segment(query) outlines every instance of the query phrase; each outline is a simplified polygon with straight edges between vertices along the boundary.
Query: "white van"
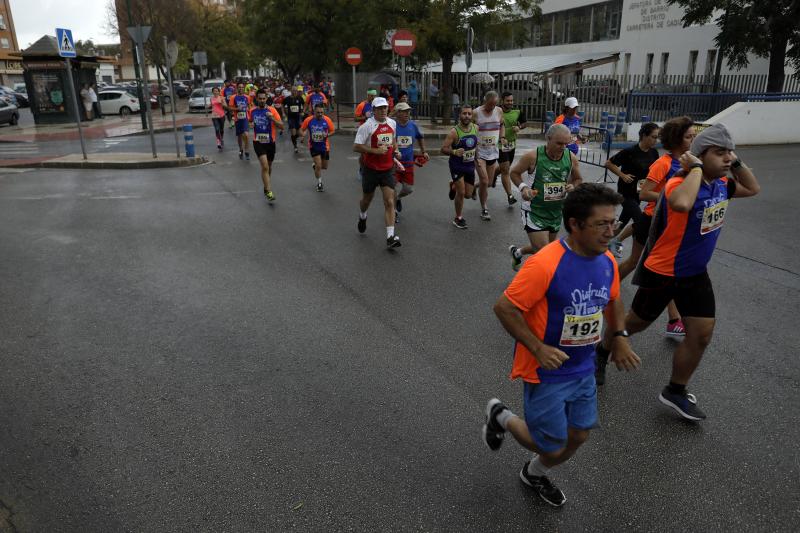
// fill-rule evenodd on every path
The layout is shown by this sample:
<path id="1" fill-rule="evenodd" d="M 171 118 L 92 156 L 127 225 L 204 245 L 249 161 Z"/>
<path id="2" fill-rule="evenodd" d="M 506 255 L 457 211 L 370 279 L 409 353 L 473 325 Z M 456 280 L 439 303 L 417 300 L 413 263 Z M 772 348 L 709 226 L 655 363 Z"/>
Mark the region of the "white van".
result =
<path id="1" fill-rule="evenodd" d="M 217 87 L 222 87 L 224 84 L 224 80 L 220 79 L 210 79 L 203 82 L 203 88 L 212 89 L 210 88 Z"/>

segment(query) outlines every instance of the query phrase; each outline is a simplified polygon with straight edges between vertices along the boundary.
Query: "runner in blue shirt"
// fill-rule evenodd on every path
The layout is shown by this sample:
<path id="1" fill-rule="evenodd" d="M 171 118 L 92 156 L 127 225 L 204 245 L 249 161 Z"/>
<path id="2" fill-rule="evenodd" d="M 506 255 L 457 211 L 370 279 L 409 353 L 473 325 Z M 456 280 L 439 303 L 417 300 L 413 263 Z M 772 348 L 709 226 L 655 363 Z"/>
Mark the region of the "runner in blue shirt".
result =
<path id="1" fill-rule="evenodd" d="M 423 135 L 414 121 L 410 120 L 410 105 L 402 101 L 395 107 L 396 117 L 396 133 L 397 143 L 404 169 L 395 171 L 396 183 L 402 185 L 401 191 L 395 193 L 395 204 L 397 213 L 402 212 L 402 198 L 413 192 L 415 159 L 414 154 L 414 143 L 418 140 L 423 159 L 427 162 L 430 158 L 425 148 Z M 396 223 L 399 219 L 396 213 Z"/>

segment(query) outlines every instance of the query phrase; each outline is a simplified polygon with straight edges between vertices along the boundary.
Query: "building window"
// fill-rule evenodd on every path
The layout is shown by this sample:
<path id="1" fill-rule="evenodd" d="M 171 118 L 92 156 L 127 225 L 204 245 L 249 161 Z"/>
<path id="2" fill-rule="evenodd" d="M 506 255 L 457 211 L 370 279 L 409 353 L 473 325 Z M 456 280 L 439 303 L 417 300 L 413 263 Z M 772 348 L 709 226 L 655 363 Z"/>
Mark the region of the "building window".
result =
<path id="1" fill-rule="evenodd" d="M 6 30 L 7 28 L 3 15 L 0 15 L 0 30 Z"/>
<path id="2" fill-rule="evenodd" d="M 624 57 L 623 70 L 623 74 L 626 78 L 629 75 L 630 71 L 630 69 L 631 53 L 626 53 Z"/>
<path id="3" fill-rule="evenodd" d="M 697 64 L 698 56 L 698 50 L 691 50 L 689 56 L 689 62 L 687 70 L 687 76 L 691 78 L 695 77 Z"/>
<path id="4" fill-rule="evenodd" d="M 668 68 L 669 53 L 662 53 L 661 58 L 660 73 L 660 77 L 662 80 L 666 77 Z"/>
<path id="5" fill-rule="evenodd" d="M 612 0 L 606 2 L 550 13 L 543 15 L 539 23 L 534 23 L 531 18 L 531 41 L 534 46 L 545 46 L 619 39 L 621 19 L 622 0 Z"/>
<path id="6" fill-rule="evenodd" d="M 716 57 L 717 51 L 714 49 L 707 51 L 707 57 L 705 71 L 705 76 L 710 77 L 714 74 L 715 70 Z"/>
<path id="7" fill-rule="evenodd" d="M 0 47 L 7 49 L 10 48 L 10 44 L 8 39 L 6 38 L 0 38 Z"/>
<path id="8" fill-rule="evenodd" d="M 646 82 L 649 83 L 652 75 L 653 64 L 654 60 L 654 53 L 648 53 L 646 57 L 645 74 Z"/>

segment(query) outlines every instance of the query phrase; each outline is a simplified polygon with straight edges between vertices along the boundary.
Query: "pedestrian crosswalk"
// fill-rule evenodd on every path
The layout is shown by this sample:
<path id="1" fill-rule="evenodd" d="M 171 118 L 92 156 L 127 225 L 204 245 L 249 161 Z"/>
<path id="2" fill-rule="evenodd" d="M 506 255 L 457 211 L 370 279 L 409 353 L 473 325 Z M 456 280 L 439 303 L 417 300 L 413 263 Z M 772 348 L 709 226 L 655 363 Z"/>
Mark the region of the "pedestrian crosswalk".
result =
<path id="1" fill-rule="evenodd" d="M 0 142 L 0 159 L 20 159 L 31 158 L 43 155 L 64 155 L 80 149 L 79 141 L 75 140 L 72 144 L 67 144 L 62 141 L 14 142 Z M 93 153 L 105 151 L 113 151 L 122 147 L 132 139 L 125 137 L 118 137 L 114 138 L 90 139 L 85 143 L 88 152 Z"/>

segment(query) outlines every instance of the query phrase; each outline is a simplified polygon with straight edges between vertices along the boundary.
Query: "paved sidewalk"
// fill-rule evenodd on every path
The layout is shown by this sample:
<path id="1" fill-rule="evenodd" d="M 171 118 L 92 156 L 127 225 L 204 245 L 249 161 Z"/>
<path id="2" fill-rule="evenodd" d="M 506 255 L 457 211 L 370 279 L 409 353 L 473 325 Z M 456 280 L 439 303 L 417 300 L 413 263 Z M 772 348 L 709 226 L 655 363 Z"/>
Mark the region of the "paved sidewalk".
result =
<path id="1" fill-rule="evenodd" d="M 90 169 L 142 169 L 188 167 L 208 163 L 209 159 L 205 156 L 187 157 L 161 153 L 154 159 L 151 152 L 131 152 L 123 153 L 89 153 L 85 161 L 82 154 L 72 154 L 64 156 L 46 157 L 32 159 L 8 160 L 0 162 L 0 167 L 35 168 Z"/>

